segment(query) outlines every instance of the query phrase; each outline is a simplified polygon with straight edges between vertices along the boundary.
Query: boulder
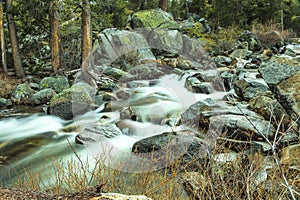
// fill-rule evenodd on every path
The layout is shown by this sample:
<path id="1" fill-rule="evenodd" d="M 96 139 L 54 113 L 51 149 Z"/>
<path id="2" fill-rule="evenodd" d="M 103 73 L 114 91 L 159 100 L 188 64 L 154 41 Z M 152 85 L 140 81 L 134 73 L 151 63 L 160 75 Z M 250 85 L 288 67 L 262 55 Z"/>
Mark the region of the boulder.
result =
<path id="1" fill-rule="evenodd" d="M 93 65 L 88 65 L 86 69 L 90 72 L 93 72 L 98 75 L 101 75 L 105 66 L 112 66 L 116 68 L 120 69 L 124 71 L 128 71 L 138 65 L 150 60 L 156 60 L 147 41 L 143 36 L 136 32 L 123 30 L 118 30 L 114 28 L 110 29 L 106 29 L 98 36 L 99 46 L 95 48 L 91 56 L 94 63 Z"/>
<path id="2" fill-rule="evenodd" d="M 234 82 L 234 88 L 237 95 L 241 98 L 245 100 L 249 100 L 252 98 L 253 98 L 258 95 L 263 95 L 269 93 L 270 93 L 268 86 L 265 84 L 263 80 L 251 79 L 242 79 Z"/>
<path id="3" fill-rule="evenodd" d="M 11 100 L 3 98 L 0 98 L 0 108 L 5 107 L 11 106 L 12 104 Z"/>
<path id="4" fill-rule="evenodd" d="M 162 28 L 175 29 L 179 29 L 179 27 L 178 23 L 174 20 L 172 15 L 160 9 L 153 9 L 151 10 L 145 10 L 137 12 L 132 15 L 131 23 L 133 29 L 140 28 Z"/>
<path id="5" fill-rule="evenodd" d="M 87 112 L 94 109 L 94 101 L 95 89 L 87 84 L 85 83 L 77 83 L 70 88 L 63 90 L 61 93 L 57 94 L 51 98 L 50 102 L 49 107 L 50 114 L 52 114 L 67 120 L 73 118 L 73 116 L 79 115 Z"/>
<path id="6" fill-rule="evenodd" d="M 67 77 L 61 76 L 57 77 L 46 77 L 43 79 L 41 81 L 39 85 L 40 90 L 42 90 L 46 88 L 50 88 L 54 90 L 57 93 L 61 92 L 61 91 L 70 87 Z"/>
<path id="7" fill-rule="evenodd" d="M 224 56 L 219 56 L 221 55 L 214 57 L 213 56 L 213 61 L 215 62 L 218 67 L 222 67 L 229 66 L 231 64 L 232 60 L 232 58 Z"/>
<path id="8" fill-rule="evenodd" d="M 109 124 L 103 125 L 95 123 L 91 124 L 87 124 L 82 130 L 75 138 L 75 142 L 79 144 L 89 144 L 95 142 L 103 141 L 103 140 L 117 136 L 122 134 L 121 130 L 114 124 Z"/>
<path id="9" fill-rule="evenodd" d="M 49 102 L 50 99 L 55 95 L 56 95 L 56 93 L 53 89 L 49 88 L 47 88 L 42 90 L 41 90 L 33 95 L 32 94 L 31 101 L 30 99 L 31 104 L 35 105 L 44 104 L 48 102 Z"/>
<path id="10" fill-rule="evenodd" d="M 237 49 L 233 51 L 229 56 L 231 58 L 247 59 L 252 55 L 252 51 L 250 51 L 246 49 Z"/>
<path id="11" fill-rule="evenodd" d="M 12 102 L 18 104 L 29 104 L 31 98 L 34 93 L 34 89 L 33 91 L 28 84 L 24 83 L 23 84 L 19 84 L 13 92 L 12 95 Z"/>
<path id="12" fill-rule="evenodd" d="M 183 46 L 183 42 L 181 33 L 177 30 L 159 29 L 153 29 L 155 30 L 149 29 L 140 29 L 139 32 L 146 38 L 148 43 L 151 47 L 155 55 L 174 56 L 179 55 Z"/>
<path id="13" fill-rule="evenodd" d="M 300 89 L 300 67 L 299 62 L 293 60 L 288 58 L 275 57 L 270 60 L 262 64 L 259 70 L 261 75 L 269 86 L 271 91 L 274 93 L 276 98 L 285 109 L 288 114 L 290 115 L 293 120 L 297 120 L 299 116 L 300 112 L 300 97 L 299 93 Z M 297 124 L 300 124 L 299 119 Z"/>

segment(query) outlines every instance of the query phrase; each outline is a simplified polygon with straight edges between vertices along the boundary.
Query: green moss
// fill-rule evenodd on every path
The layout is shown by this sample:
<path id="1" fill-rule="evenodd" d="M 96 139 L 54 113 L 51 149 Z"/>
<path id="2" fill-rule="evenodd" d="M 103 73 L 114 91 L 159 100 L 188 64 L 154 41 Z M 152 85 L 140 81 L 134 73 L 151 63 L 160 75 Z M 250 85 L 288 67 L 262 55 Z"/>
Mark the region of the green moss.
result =
<path id="1" fill-rule="evenodd" d="M 154 9 L 150 10 L 146 10 L 138 12 L 132 15 L 135 22 L 135 27 L 133 28 L 139 28 L 148 27 L 155 28 L 159 27 L 162 28 L 166 28 L 179 29 L 179 26 L 176 21 L 174 21 L 172 16 L 167 13 L 162 11 L 162 10 L 156 9 Z"/>

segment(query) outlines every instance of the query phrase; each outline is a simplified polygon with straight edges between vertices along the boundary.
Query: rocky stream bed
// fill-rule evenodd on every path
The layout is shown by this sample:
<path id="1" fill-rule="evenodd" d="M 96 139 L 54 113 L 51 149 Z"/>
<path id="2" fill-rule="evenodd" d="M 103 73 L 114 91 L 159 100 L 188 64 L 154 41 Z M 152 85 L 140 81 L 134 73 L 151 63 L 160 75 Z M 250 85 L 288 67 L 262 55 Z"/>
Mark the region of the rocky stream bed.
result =
<path id="1" fill-rule="evenodd" d="M 169 14 L 159 10 L 143 12 L 158 12 L 160 17 L 143 18 L 143 13 L 137 13 L 132 16 L 129 30 L 106 29 L 98 37 L 98 43 L 80 71 L 74 75 L 74 80 L 71 85 L 67 76 L 47 77 L 41 80 L 32 78 L 17 86 L 10 99 L 0 99 L 1 113 L 11 106 L 22 105 L 40 106 L 41 111 L 72 121 L 62 130 L 66 132 L 77 130 L 78 134 L 73 138 L 78 144 L 87 145 L 94 144 L 98 146 L 108 139 L 123 136 L 136 138 L 129 153 L 136 156 L 139 163 L 149 162 L 151 169 L 140 169 L 141 165 L 130 166 L 130 171 L 151 170 L 168 167 L 169 162 L 179 159 L 191 166 L 181 175 L 183 183 L 189 192 L 197 196 L 197 183 L 199 174 L 196 165 L 190 164 L 200 162 L 205 157 L 210 157 L 220 164 L 239 162 L 241 158 L 249 159 L 255 151 L 264 154 L 264 165 L 254 179 L 258 185 L 268 181 L 268 170 L 278 165 L 270 158 L 275 151 L 280 152 L 279 163 L 299 171 L 300 167 L 299 121 L 300 105 L 300 39 L 285 44 L 283 40 L 271 47 L 263 46 L 253 33 L 245 32 L 236 43 L 235 48 L 228 52 L 212 57 L 205 51 L 199 42 L 182 33 L 181 27 Z M 220 140 L 226 142 L 228 149 L 222 153 L 210 155 Z M 155 156 L 155 161 L 151 160 Z"/>

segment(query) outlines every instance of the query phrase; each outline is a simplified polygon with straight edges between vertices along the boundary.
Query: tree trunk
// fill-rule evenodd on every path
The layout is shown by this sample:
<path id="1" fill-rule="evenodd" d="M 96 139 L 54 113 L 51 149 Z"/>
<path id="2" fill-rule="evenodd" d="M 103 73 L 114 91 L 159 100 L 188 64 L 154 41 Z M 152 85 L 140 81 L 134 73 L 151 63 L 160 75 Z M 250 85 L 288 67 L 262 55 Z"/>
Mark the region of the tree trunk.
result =
<path id="1" fill-rule="evenodd" d="M 7 0 L 6 3 L 6 7 L 8 24 L 10 39 L 11 44 L 12 48 L 12 53 L 14 66 L 16 74 L 17 77 L 21 77 L 20 78 L 25 76 L 24 71 L 22 65 L 21 59 L 19 46 L 17 38 L 16 27 L 13 15 L 11 14 L 12 6 L 12 0 Z"/>
<path id="2" fill-rule="evenodd" d="M 1 48 L 1 52 L 2 64 L 4 72 L 7 73 L 7 69 L 6 56 L 5 39 L 4 35 L 3 20 L 3 2 L 0 2 L 0 34 Z"/>
<path id="3" fill-rule="evenodd" d="M 58 0 L 51 0 L 50 3 L 49 11 L 50 29 L 50 37 L 51 55 L 52 68 L 55 72 L 56 71 L 59 69 L 60 65 L 60 61 L 59 44 L 59 15 Z"/>
<path id="4" fill-rule="evenodd" d="M 165 11 L 167 10 L 167 0 L 159 0 L 159 4 L 158 7 Z"/>
<path id="5" fill-rule="evenodd" d="M 82 0 L 82 61 L 83 63 L 88 56 L 92 49 L 92 37 L 91 24 L 90 5 L 89 0 Z"/>

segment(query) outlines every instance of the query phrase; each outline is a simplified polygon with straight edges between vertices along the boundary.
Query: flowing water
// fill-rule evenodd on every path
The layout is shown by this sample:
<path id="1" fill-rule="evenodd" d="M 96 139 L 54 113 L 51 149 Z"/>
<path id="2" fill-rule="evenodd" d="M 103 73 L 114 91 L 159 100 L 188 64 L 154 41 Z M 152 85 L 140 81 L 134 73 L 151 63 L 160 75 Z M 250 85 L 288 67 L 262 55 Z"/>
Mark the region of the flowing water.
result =
<path id="1" fill-rule="evenodd" d="M 17 182 L 18 178 L 25 177 L 43 167 L 51 166 L 54 160 L 60 160 L 66 162 L 73 159 L 76 160 L 78 155 L 84 161 L 94 162 L 88 157 L 92 155 L 91 148 L 87 148 L 83 145 L 75 144 L 75 137 L 79 132 L 78 128 L 71 132 L 65 132 L 61 129 L 72 124 L 80 124 L 80 120 L 72 121 L 66 121 L 54 116 L 46 115 L 42 113 L 21 115 L 21 113 L 28 113 L 28 108 L 19 112 L 8 111 L 5 118 L 0 119 L 0 156 L 5 156 L 6 160 L 0 168 L 0 181 L 2 186 L 8 186 Z M 199 100 L 213 96 L 210 95 L 198 94 L 194 94 L 186 90 L 184 86 L 184 78 L 180 79 L 178 75 L 167 75 L 163 77 L 154 85 L 136 88 L 127 103 L 120 107 L 121 102 L 112 102 L 112 108 L 116 108 L 112 113 L 103 112 L 99 109 L 88 114 L 86 116 L 90 115 L 96 118 L 96 122 L 103 116 L 109 117 L 104 123 L 108 123 L 114 122 L 114 114 L 119 112 L 120 109 L 129 105 L 136 114 L 140 118 L 139 122 L 130 121 L 127 125 L 133 132 L 124 134 L 115 138 L 110 139 L 111 143 L 118 147 L 119 152 L 125 152 L 129 153 L 134 142 L 141 139 L 164 131 L 171 128 L 157 123 L 157 119 L 161 119 L 173 116 L 177 117 L 192 104 Z M 51 183 L 51 179 L 43 181 L 44 187 L 48 188 Z M 123 133 L 129 130 L 123 127 L 123 128 Z M 126 124 L 126 119 L 121 123 Z M 217 97 L 222 99 L 222 95 Z M 99 147 L 99 143 L 95 146 Z M 10 117 L 9 113 L 13 114 Z"/>

